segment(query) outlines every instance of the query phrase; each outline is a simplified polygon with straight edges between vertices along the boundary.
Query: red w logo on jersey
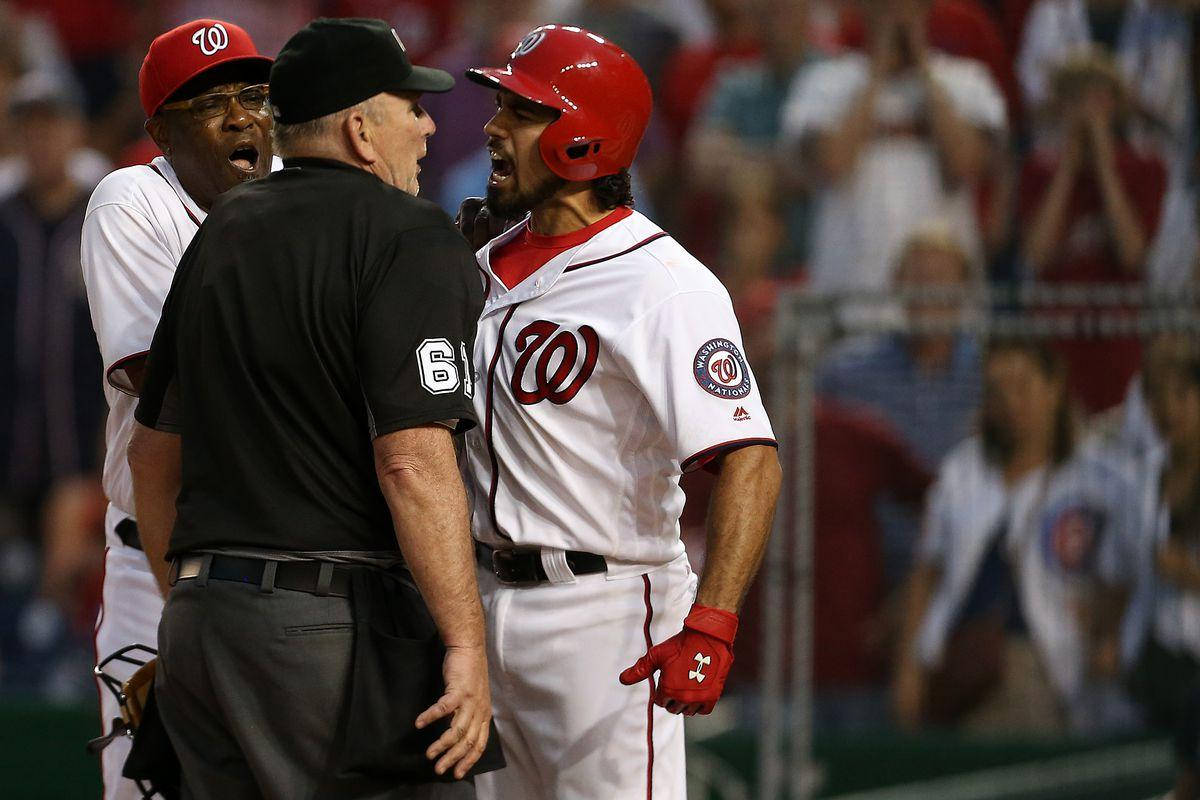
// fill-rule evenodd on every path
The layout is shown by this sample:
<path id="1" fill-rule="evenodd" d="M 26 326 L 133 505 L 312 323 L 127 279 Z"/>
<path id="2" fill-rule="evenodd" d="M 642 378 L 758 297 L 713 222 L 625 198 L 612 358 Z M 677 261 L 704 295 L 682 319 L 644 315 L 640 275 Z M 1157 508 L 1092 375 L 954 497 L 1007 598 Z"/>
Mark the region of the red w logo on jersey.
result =
<path id="1" fill-rule="evenodd" d="M 555 322 L 539 320 L 528 325 L 517 334 L 515 341 L 518 357 L 511 381 L 511 390 L 520 404 L 531 405 L 547 400 L 556 405 L 563 405 L 573 399 L 593 373 L 599 353 L 599 337 L 591 326 L 583 325 L 578 332 L 560 328 Z M 526 389 L 525 374 L 532 371 L 533 390 Z M 582 360 L 580 360 L 580 340 L 582 340 Z"/>

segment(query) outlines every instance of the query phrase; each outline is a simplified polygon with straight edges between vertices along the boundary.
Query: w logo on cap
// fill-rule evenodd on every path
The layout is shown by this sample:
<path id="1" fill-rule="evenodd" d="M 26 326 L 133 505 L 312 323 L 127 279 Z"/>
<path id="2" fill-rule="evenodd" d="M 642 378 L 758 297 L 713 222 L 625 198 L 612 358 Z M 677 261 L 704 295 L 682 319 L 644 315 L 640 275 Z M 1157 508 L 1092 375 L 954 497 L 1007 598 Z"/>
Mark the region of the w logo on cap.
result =
<path id="1" fill-rule="evenodd" d="M 510 58 L 516 58 L 527 54 L 537 47 L 546 37 L 545 31 L 535 30 L 526 35 L 511 54 Z"/>
<path id="2" fill-rule="evenodd" d="M 220 22 L 210 26 L 202 27 L 194 32 L 191 38 L 192 43 L 198 46 L 205 56 L 212 56 L 229 45 L 229 37 L 226 29 Z"/>

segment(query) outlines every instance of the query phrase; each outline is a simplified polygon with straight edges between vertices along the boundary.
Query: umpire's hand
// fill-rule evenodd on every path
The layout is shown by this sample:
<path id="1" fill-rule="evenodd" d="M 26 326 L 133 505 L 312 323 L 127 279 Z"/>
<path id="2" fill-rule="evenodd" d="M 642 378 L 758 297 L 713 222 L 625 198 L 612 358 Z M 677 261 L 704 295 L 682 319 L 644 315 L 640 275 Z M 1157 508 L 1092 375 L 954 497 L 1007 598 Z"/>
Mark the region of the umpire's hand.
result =
<path id="1" fill-rule="evenodd" d="M 491 240 L 521 220 L 496 217 L 489 211 L 485 198 L 469 197 L 462 201 L 455 223 L 473 249 L 477 250 Z"/>
<path id="2" fill-rule="evenodd" d="M 462 779 L 484 752 L 488 740 L 492 711 L 485 648 L 480 647 L 448 647 L 443 666 L 445 692 L 439 700 L 416 719 L 416 727 L 420 729 L 445 716 L 451 715 L 450 728 L 425 751 L 430 760 L 436 759 L 435 770 L 440 776 L 453 767 L 455 778 Z"/>

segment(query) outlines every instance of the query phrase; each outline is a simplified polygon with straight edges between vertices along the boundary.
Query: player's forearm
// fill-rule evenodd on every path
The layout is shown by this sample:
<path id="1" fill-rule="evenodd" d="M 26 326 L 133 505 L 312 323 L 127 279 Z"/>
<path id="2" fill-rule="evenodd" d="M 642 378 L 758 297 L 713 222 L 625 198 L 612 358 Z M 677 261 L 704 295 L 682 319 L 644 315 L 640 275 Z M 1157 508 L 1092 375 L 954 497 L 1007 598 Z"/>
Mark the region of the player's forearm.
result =
<path id="1" fill-rule="evenodd" d="M 706 564 L 697 596 L 697 603 L 737 613 L 758 568 L 769 536 L 782 480 L 782 473 L 776 448 L 768 446 L 748 446 L 730 453 L 723 458 L 709 508 Z"/>
<path id="2" fill-rule="evenodd" d="M 132 476 L 135 501 L 135 512 L 141 544 L 161 593 L 165 597 L 169 589 L 168 576 L 169 568 L 165 559 L 176 515 L 176 502 L 180 486 L 181 472 L 181 441 L 178 435 L 155 430 L 135 422 L 127 453 Z"/>
<path id="3" fill-rule="evenodd" d="M 449 430 L 439 426 L 430 426 L 391 434 L 376 440 L 376 466 L 381 487 L 390 509 L 399 547 L 445 644 L 449 647 L 482 647 L 484 643 L 483 617 L 476 578 L 467 502 Z"/>

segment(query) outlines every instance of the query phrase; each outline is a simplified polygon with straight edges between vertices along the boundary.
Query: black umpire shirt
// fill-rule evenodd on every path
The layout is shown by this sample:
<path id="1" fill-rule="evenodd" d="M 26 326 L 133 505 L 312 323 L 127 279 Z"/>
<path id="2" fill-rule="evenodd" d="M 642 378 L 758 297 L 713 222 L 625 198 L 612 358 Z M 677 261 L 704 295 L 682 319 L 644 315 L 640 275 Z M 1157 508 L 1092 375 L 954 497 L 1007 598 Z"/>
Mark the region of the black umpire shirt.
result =
<path id="1" fill-rule="evenodd" d="M 472 251 L 443 211 L 352 166 L 324 159 L 285 159 L 285 169 L 222 194 L 182 258 L 152 343 L 144 389 L 135 416 L 140 423 L 182 435 L 182 480 L 168 556 L 216 546 L 304 551 L 396 551 L 392 519 L 377 481 L 371 440 L 376 436 L 429 423 L 457 420 L 460 432 L 473 425 L 471 355 L 483 291 Z"/>

